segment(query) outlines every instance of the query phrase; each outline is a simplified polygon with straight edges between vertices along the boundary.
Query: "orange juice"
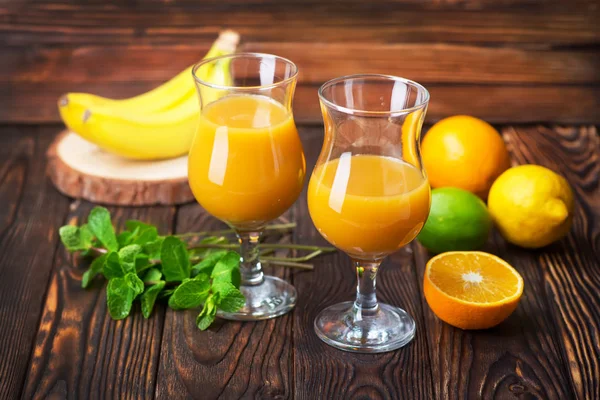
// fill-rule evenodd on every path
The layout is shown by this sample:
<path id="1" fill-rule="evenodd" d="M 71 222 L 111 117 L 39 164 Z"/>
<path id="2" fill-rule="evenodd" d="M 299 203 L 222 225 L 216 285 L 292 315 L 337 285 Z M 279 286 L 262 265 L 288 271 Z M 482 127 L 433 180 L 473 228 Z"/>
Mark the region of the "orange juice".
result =
<path id="1" fill-rule="evenodd" d="M 188 169 L 190 186 L 198 202 L 211 214 L 220 219 L 238 226 L 249 225 L 255 226 L 278 217 L 294 203 L 302 189 L 305 173 L 305 161 L 302 146 L 291 114 L 280 104 L 266 97 L 251 95 L 236 95 L 222 98 L 208 105 L 202 110 L 195 138 L 190 151 Z"/>
<path id="2" fill-rule="evenodd" d="M 357 259 L 379 259 L 395 251 L 415 238 L 426 221 L 430 206 L 430 189 L 428 181 L 417 168 L 410 164 L 394 158 L 372 155 L 351 155 L 345 152 L 340 158 L 329 161 L 317 167 L 308 187 L 308 204 L 311 217 L 319 232 L 332 244 Z"/>

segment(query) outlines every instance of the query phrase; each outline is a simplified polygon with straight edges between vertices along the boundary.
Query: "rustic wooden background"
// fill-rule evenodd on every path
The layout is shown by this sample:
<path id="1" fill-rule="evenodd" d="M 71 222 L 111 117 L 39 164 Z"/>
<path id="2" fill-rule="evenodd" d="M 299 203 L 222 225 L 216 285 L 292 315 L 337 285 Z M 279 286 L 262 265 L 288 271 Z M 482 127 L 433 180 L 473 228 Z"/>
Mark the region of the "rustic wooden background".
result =
<path id="1" fill-rule="evenodd" d="M 600 3 L 596 0 L 398 0 L 378 1 L 348 0 L 339 2 L 323 0 L 232 0 L 209 1 L 189 0 L 90 1 L 72 0 L 1 0 L 0 8 L 0 120 L 21 123 L 57 122 L 58 118 L 55 101 L 65 91 L 82 91 L 117 97 L 134 95 L 157 85 L 201 58 L 220 30 L 227 27 L 237 30 L 242 36 L 244 50 L 276 53 L 294 60 L 300 67 L 300 84 L 296 97 L 296 119 L 302 122 L 320 122 L 316 91 L 321 82 L 339 75 L 360 72 L 388 73 L 406 77 L 427 85 L 432 97 L 428 118 L 432 121 L 448 115 L 464 113 L 477 116 L 492 122 L 537 122 L 600 123 Z"/>
<path id="2" fill-rule="evenodd" d="M 600 3 L 592 0 L 419 0 L 361 1 L 274 0 L 168 1 L 0 0 L 0 399 L 61 398 L 313 398 L 600 399 L 600 138 L 594 125 L 600 123 Z M 352 297 L 354 278 L 346 257 L 336 253 L 316 260 L 316 272 L 274 271 L 295 284 L 301 297 L 294 313 L 263 323 L 223 323 L 203 334 L 195 328 L 193 312 L 174 312 L 161 306 L 148 322 L 138 313 L 122 322 L 111 322 L 100 285 L 88 291 L 79 288 L 83 268 L 75 267 L 58 241 L 57 228 L 85 217 L 93 205 L 64 197 L 54 190 L 45 174 L 45 150 L 61 127 L 56 109 L 57 96 L 68 91 L 85 91 L 113 97 L 131 96 L 152 88 L 200 58 L 223 27 L 239 30 L 246 50 L 271 52 L 291 58 L 302 69 L 294 107 L 309 166 L 314 164 L 323 138 L 320 123 L 316 91 L 322 81 L 349 72 L 383 72 L 407 77 L 425 84 L 432 96 L 428 122 L 459 112 L 478 116 L 496 124 L 502 132 L 515 163 L 538 163 L 562 173 L 574 187 L 578 205 L 572 232 L 565 240 L 540 251 L 528 251 L 508 245 L 495 234 L 486 248 L 511 262 L 524 276 L 527 290 L 516 313 L 498 328 L 482 332 L 464 332 L 439 322 L 421 297 L 421 277 L 429 255 L 416 243 L 387 260 L 378 285 L 381 299 L 406 308 L 417 319 L 418 329 L 414 343 L 400 351 L 375 356 L 343 353 L 322 344 L 312 331 L 312 320 L 323 307 Z M 141 218 L 157 224 L 162 233 L 212 229 L 219 224 L 194 204 L 177 207 L 111 208 L 120 226 L 128 218 Z M 300 243 L 324 243 L 307 217 L 304 194 L 287 215 L 300 223 L 293 240 Z"/>

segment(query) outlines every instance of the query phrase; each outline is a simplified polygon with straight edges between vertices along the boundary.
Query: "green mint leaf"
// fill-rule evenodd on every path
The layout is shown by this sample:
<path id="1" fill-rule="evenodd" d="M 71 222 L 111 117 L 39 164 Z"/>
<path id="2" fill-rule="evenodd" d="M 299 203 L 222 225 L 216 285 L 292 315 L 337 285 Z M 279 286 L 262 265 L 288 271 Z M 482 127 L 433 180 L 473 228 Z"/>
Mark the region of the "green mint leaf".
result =
<path id="1" fill-rule="evenodd" d="M 142 230 L 140 230 L 140 232 L 137 236 L 133 241 L 134 244 L 137 244 L 142 246 L 147 243 L 151 242 L 157 239 L 158 235 L 157 228 L 152 226 L 152 227 L 147 228 Z"/>
<path id="2" fill-rule="evenodd" d="M 175 309 L 185 309 L 198 307 L 200 305 L 205 302 L 209 294 L 210 288 L 210 281 L 207 275 L 202 274 L 193 279 L 186 279 L 176 288 L 169 300 L 169 306 Z"/>
<path id="3" fill-rule="evenodd" d="M 118 251 L 119 246 L 111 220 L 109 211 L 103 207 L 95 207 L 90 213 L 88 217 L 88 225 L 90 230 L 103 245 L 107 249 L 111 251 Z"/>
<path id="4" fill-rule="evenodd" d="M 168 306 L 172 309 L 175 310 L 179 310 L 184 309 L 181 307 L 175 302 L 174 297 L 173 295 L 176 289 L 172 291 L 174 292 L 170 295 L 168 302 Z"/>
<path id="5" fill-rule="evenodd" d="M 125 224 L 125 225 L 128 230 L 133 232 L 136 228 L 142 231 L 149 228 L 153 228 L 155 226 L 150 225 L 138 220 L 127 220 Z"/>
<path id="6" fill-rule="evenodd" d="M 123 267 L 126 272 L 132 272 L 136 271 L 136 257 L 141 251 L 141 246 L 135 244 L 131 244 L 120 249 L 118 253 L 120 261 Z"/>
<path id="7" fill-rule="evenodd" d="M 123 267 L 119 259 L 119 256 L 117 252 L 111 252 L 107 254 L 107 256 L 103 268 L 102 272 L 106 279 L 121 278 L 125 276 L 127 272 Z"/>
<path id="8" fill-rule="evenodd" d="M 224 282 L 218 282 L 213 284 L 213 292 L 219 293 L 219 308 L 226 312 L 235 312 L 242 308 L 245 304 L 246 300 L 244 296 L 241 291 L 230 283 Z"/>
<path id="9" fill-rule="evenodd" d="M 130 273 L 122 277 L 110 279 L 107 288 L 107 304 L 109 312 L 112 318 L 116 320 L 123 319 L 128 316 L 131 310 L 132 304 L 136 296 L 142 292 L 144 288 L 143 282 L 134 273 Z"/>
<path id="10" fill-rule="evenodd" d="M 204 273 L 210 276 L 216 264 L 224 255 L 228 253 L 226 250 L 219 250 L 215 252 L 208 255 L 200 262 L 192 266 L 191 275 L 195 276 L 201 273 Z"/>
<path id="11" fill-rule="evenodd" d="M 197 316 L 196 323 L 198 328 L 203 331 L 209 328 L 215 320 L 216 314 L 205 314 L 200 313 L 198 317 Z"/>
<path id="12" fill-rule="evenodd" d="M 117 235 L 117 240 L 119 247 L 124 247 L 131 243 L 133 235 L 133 233 L 128 231 L 124 231 Z"/>
<path id="13" fill-rule="evenodd" d="M 110 279 L 107 288 L 107 307 L 112 318 L 116 320 L 122 319 L 128 316 L 130 312 L 134 297 L 134 292 L 127 283 L 124 278 L 120 278 L 116 278 Z"/>
<path id="14" fill-rule="evenodd" d="M 240 260 L 240 256 L 237 252 L 230 251 L 223 256 L 216 264 L 211 274 L 211 278 L 213 279 L 213 282 L 227 282 L 232 283 L 235 287 L 239 287 L 241 278 L 239 268 Z"/>
<path id="15" fill-rule="evenodd" d="M 162 276 L 162 272 L 157 268 L 150 268 L 146 273 L 143 279 L 144 283 L 157 281 L 161 280 Z"/>
<path id="16" fill-rule="evenodd" d="M 94 235 L 87 224 L 83 224 L 80 228 L 80 239 L 83 246 L 87 249 L 93 246 Z"/>
<path id="17" fill-rule="evenodd" d="M 70 251 L 75 251 L 80 250 L 80 237 L 79 228 L 75 226 L 70 225 L 66 225 L 59 229 L 59 234 L 62 242 L 66 249 Z"/>
<path id="18" fill-rule="evenodd" d="M 127 282 L 134 291 L 136 295 L 136 296 L 144 292 L 144 284 L 142 280 L 134 273 L 129 273 L 127 274 L 126 274 L 125 278 Z"/>
<path id="19" fill-rule="evenodd" d="M 87 288 L 92 280 L 100 273 L 101 273 L 104 267 L 108 254 L 103 254 L 92 261 L 90 267 L 83 275 L 81 284 L 82 288 Z"/>
<path id="20" fill-rule="evenodd" d="M 190 263 L 188 254 L 185 243 L 179 239 L 173 236 L 169 236 L 164 239 L 162 244 L 160 257 L 162 264 L 163 273 L 167 282 L 180 281 L 190 277 Z"/>
<path id="21" fill-rule="evenodd" d="M 147 288 L 140 298 L 141 302 L 142 313 L 145 319 L 149 318 L 152 312 L 155 303 L 159 293 L 164 287 L 166 283 L 165 281 L 161 281 Z"/>
<path id="22" fill-rule="evenodd" d="M 135 262 L 135 269 L 138 274 L 152 267 L 154 265 L 150 263 L 148 256 L 145 254 L 141 253 L 136 255 Z"/>
<path id="23" fill-rule="evenodd" d="M 144 244 L 143 246 L 144 252 L 148 255 L 150 259 L 160 259 L 161 255 L 161 250 L 163 242 L 165 238 L 163 237 L 157 237 L 157 239 L 150 242 Z"/>
<path id="24" fill-rule="evenodd" d="M 196 322 L 197 325 L 200 330 L 205 330 L 214 322 L 216 315 L 217 308 L 215 302 L 215 296 L 212 295 L 207 298 L 203 308 L 197 317 Z"/>
<path id="25" fill-rule="evenodd" d="M 68 225 L 60 228 L 59 233 L 61 240 L 66 249 L 71 252 L 89 249 L 92 245 L 93 236 L 87 227 L 87 225 L 83 225 L 82 227 Z"/>

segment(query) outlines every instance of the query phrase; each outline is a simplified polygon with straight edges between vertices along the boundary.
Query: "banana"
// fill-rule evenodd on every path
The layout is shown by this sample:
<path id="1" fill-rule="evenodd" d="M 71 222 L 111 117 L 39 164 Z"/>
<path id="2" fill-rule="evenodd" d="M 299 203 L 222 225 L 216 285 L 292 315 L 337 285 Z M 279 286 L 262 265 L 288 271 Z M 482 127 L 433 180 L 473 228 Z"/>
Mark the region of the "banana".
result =
<path id="1" fill-rule="evenodd" d="M 97 112 L 93 109 L 88 109 L 85 118 L 82 137 L 96 144 L 103 149 L 130 159 L 149 160 L 171 158 L 186 154 L 189 150 L 196 129 L 199 112 L 198 100 L 192 96 L 177 107 L 165 112 L 150 114 L 135 114 L 125 117 L 119 114 L 107 113 L 105 109 L 99 108 Z"/>
<path id="2" fill-rule="evenodd" d="M 69 93 L 63 96 L 59 101 L 59 109 L 66 104 L 72 104 L 76 106 L 75 108 L 84 107 L 88 108 L 98 106 L 118 109 L 122 111 L 128 111 L 150 113 L 169 110 L 177 106 L 188 97 L 195 96 L 195 90 L 193 82 L 190 78 L 193 65 L 192 65 L 165 83 L 154 89 L 140 95 L 127 99 L 117 100 L 95 95 L 84 93 Z M 222 31 L 205 56 L 204 59 L 216 57 L 234 52 L 239 41 L 239 35 L 235 32 L 230 30 Z M 211 71 L 206 69 L 205 72 L 210 75 Z"/>
<path id="3" fill-rule="evenodd" d="M 59 109 L 62 119 L 69 129 L 105 150 L 127 158 L 145 160 L 161 159 L 177 157 L 188 152 L 194 135 L 199 113 L 199 106 L 190 67 L 160 87 L 137 97 L 125 100 L 114 100 L 83 93 L 69 94 L 59 99 Z M 213 56 L 217 51 L 220 55 L 234 52 L 238 39 L 238 35 L 230 31 L 220 35 L 206 57 Z M 215 64 L 213 70 L 203 69 L 203 78 L 215 83 L 229 84 L 231 79 L 228 70 L 228 62 L 223 61 Z M 185 80 L 176 81 L 184 76 Z M 184 89 L 187 85 L 191 90 Z"/>

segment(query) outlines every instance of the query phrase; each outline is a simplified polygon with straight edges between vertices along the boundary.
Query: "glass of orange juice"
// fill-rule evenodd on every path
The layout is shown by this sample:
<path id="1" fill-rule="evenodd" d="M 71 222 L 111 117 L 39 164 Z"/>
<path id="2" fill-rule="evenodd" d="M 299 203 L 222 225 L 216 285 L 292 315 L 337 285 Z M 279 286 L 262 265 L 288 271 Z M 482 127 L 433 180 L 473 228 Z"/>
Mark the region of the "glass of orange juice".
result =
<path id="1" fill-rule="evenodd" d="M 428 216 L 430 207 L 430 186 L 420 158 L 419 137 L 429 98 L 427 90 L 419 84 L 405 79 L 384 75 L 364 74 L 337 78 L 326 83 L 318 90 L 325 130 L 324 144 L 310 180 L 308 190 L 308 204 L 311 217 L 317 229 L 326 240 L 350 256 L 356 269 L 358 281 L 356 300 L 333 305 L 323 310 L 317 317 L 314 324 L 316 333 L 323 341 L 342 350 L 367 353 L 385 352 L 399 348 L 411 341 L 415 332 L 415 321 L 403 310 L 391 305 L 378 303 L 376 296 L 376 275 L 384 258 L 412 241 L 421 230 Z"/>
<path id="2" fill-rule="evenodd" d="M 246 305 L 237 312 L 218 312 L 219 317 L 236 320 L 257 320 L 271 318 L 284 314 L 295 306 L 296 292 L 293 286 L 281 279 L 263 274 L 257 247 L 265 224 L 284 213 L 297 199 L 302 190 L 306 168 L 303 150 L 292 115 L 292 100 L 297 78 L 298 69 L 291 61 L 274 55 L 251 53 L 239 53 L 202 61 L 192 69 L 200 102 L 200 113 L 197 131 L 189 154 L 188 169 L 189 183 L 195 198 L 206 211 L 235 229 L 240 243 L 241 263 L 241 290 L 246 298 Z M 225 74 L 225 85 L 211 83 L 212 70 Z"/>

